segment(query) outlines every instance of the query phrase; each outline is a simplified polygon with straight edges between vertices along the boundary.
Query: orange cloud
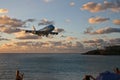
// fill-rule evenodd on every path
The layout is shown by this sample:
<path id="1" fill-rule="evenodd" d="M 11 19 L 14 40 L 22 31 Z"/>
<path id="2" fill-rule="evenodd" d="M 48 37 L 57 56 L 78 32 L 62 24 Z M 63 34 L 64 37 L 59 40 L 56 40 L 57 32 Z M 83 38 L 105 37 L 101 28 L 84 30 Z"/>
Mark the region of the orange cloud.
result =
<path id="1" fill-rule="evenodd" d="M 97 12 L 105 10 L 104 9 L 103 5 L 99 3 L 100 4 L 92 2 L 87 2 L 89 3 L 84 4 L 81 9 L 83 10 L 87 10 L 91 12 Z"/>
<path id="2" fill-rule="evenodd" d="M 42 38 L 38 36 L 30 33 L 26 33 L 23 31 L 15 33 L 16 39 L 21 39 L 19 40 L 28 39 L 37 39 Z"/>
<path id="3" fill-rule="evenodd" d="M 120 5 L 119 7 L 120 2 L 117 2 L 117 0 L 115 0 L 112 2 L 104 1 L 103 5 L 102 3 L 89 2 L 83 5 L 81 9 L 82 10 L 87 10 L 93 13 L 107 10 L 108 9 L 109 9 L 114 12 L 120 12 Z"/>
<path id="4" fill-rule="evenodd" d="M 113 23 L 117 25 L 120 25 L 120 19 L 117 19 L 113 20 Z"/>
<path id="5" fill-rule="evenodd" d="M 11 27 L 22 27 L 25 23 L 25 22 L 18 19 L 7 17 L 9 16 L 3 15 L 1 16 L 0 17 L 0 24 L 3 25 Z"/>
<path id="6" fill-rule="evenodd" d="M 0 9 L 0 13 L 8 13 L 8 10 L 6 9 Z"/>
<path id="7" fill-rule="evenodd" d="M 103 28 L 93 31 L 93 29 L 90 30 L 86 29 L 87 30 L 83 32 L 86 34 L 90 34 L 92 35 L 99 34 L 105 34 L 116 33 L 120 33 L 120 28 L 114 28 L 110 27 L 107 27 Z"/>
<path id="8" fill-rule="evenodd" d="M 94 34 L 102 34 L 115 33 L 120 33 L 120 28 L 115 28 L 108 27 L 100 29 L 99 29 L 91 33 Z"/>
<path id="9" fill-rule="evenodd" d="M 66 40 L 68 41 L 77 40 L 77 38 L 73 37 L 67 37 Z"/>
<path id="10" fill-rule="evenodd" d="M 85 43 L 93 43 L 91 44 L 99 43 L 103 43 L 105 41 L 102 39 L 95 39 L 91 40 L 82 41 Z"/>
<path id="11" fill-rule="evenodd" d="M 22 31 L 20 29 L 9 27 L 1 26 L 0 28 L 0 32 L 8 33 L 9 34 L 18 32 Z"/>
<path id="12" fill-rule="evenodd" d="M 22 53 L 20 52 L 25 53 L 33 53 L 31 52 L 38 53 L 63 53 L 65 52 L 70 53 L 74 52 L 77 53 L 81 53 L 79 52 L 83 51 L 84 46 L 79 42 L 76 42 L 72 43 L 74 42 L 69 42 L 55 41 L 48 41 L 44 42 L 38 41 L 24 41 L 24 42 L 22 41 L 20 42 L 12 42 L 4 44 L 1 46 L 0 47 L 0 52 L 11 52 L 18 53 L 16 52 Z"/>
<path id="13" fill-rule="evenodd" d="M 97 17 L 93 17 L 89 19 L 89 23 L 94 24 L 98 23 L 105 22 L 111 19 L 107 18 Z"/>
<path id="14" fill-rule="evenodd" d="M 10 39 L 4 38 L 3 39 L 0 35 L 0 41 L 10 41 Z"/>

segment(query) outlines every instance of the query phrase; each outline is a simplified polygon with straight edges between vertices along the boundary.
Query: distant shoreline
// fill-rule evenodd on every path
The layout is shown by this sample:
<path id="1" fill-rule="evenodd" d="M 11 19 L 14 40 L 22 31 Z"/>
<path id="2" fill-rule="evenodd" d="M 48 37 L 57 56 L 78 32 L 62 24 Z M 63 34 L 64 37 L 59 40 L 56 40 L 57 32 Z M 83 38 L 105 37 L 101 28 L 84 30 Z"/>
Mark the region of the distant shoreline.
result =
<path id="1" fill-rule="evenodd" d="M 83 55 L 120 55 L 120 46 L 109 46 L 107 47 L 103 48 L 105 49 L 100 49 L 92 50 L 82 54 Z"/>

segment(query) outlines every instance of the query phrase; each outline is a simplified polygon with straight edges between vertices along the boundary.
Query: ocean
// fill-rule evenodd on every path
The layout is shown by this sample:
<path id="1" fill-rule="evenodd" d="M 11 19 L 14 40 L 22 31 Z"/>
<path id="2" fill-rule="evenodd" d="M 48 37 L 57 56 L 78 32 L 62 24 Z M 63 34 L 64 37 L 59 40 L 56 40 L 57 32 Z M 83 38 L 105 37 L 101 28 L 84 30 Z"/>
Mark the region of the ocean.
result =
<path id="1" fill-rule="evenodd" d="M 95 77 L 100 73 L 105 71 L 109 71 L 113 72 L 114 68 L 118 67 L 119 69 L 120 67 L 120 56 L 107 56 L 89 55 L 73 54 L 50 54 L 45 53 L 43 54 L 35 54 L 31 53 L 33 54 L 0 54 L 0 80 L 15 80 L 15 76 L 16 70 L 18 70 L 22 73 L 24 73 L 24 80 L 83 80 L 81 79 L 85 76 L 83 75 L 89 74 L 93 75 Z"/>

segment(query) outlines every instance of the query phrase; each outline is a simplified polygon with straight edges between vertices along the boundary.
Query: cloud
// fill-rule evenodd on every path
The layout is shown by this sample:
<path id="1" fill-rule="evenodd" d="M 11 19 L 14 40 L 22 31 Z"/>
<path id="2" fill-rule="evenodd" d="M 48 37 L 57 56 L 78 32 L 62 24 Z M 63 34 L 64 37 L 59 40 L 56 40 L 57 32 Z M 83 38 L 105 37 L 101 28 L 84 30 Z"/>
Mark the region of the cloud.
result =
<path id="1" fill-rule="evenodd" d="M 70 2 L 69 6 L 70 5 L 71 6 L 75 6 L 75 2 Z"/>
<path id="2" fill-rule="evenodd" d="M 55 28 L 55 30 L 53 31 L 60 33 L 61 32 L 65 32 L 65 30 L 61 28 Z"/>
<path id="3" fill-rule="evenodd" d="M 3 26 L 5 27 L 0 27 L 0 32 L 8 33 L 9 34 L 19 32 L 21 31 L 21 29 L 9 27 L 7 27 Z"/>
<path id="4" fill-rule="evenodd" d="M 93 17 L 89 19 L 89 23 L 92 24 L 100 23 L 105 22 L 111 19 L 107 18 L 97 17 Z"/>
<path id="5" fill-rule="evenodd" d="M 66 19 L 65 22 L 70 23 L 72 21 L 70 19 Z"/>
<path id="6" fill-rule="evenodd" d="M 89 2 L 85 4 L 84 4 L 81 9 L 83 10 L 87 10 L 91 12 L 97 12 L 105 10 L 105 9 L 102 4 L 93 2 Z"/>
<path id="7" fill-rule="evenodd" d="M 82 10 L 87 10 L 93 13 L 107 10 L 108 9 L 109 9 L 114 12 L 120 12 L 120 7 L 119 2 L 120 4 L 119 0 L 115 0 L 112 2 L 104 1 L 104 3 L 102 5 L 101 3 L 89 2 L 83 5 L 81 9 Z"/>
<path id="8" fill-rule="evenodd" d="M 25 23 L 25 22 L 15 18 L 11 18 L 7 16 L 3 15 L 1 16 L 0 17 L 0 24 L 3 25 L 11 27 L 22 27 Z"/>
<path id="9" fill-rule="evenodd" d="M 39 42 L 33 41 L 25 41 L 23 42 L 12 42 L 4 44 L 1 46 L 0 47 L 0 51 L 3 52 L 12 52 L 16 53 L 17 52 L 28 53 L 26 52 L 30 53 L 34 52 L 35 53 L 49 53 L 47 52 L 52 53 L 74 53 L 72 52 L 77 53 L 81 53 L 79 52 L 83 51 L 84 47 L 80 42 L 73 42 L 75 43 L 69 42 L 55 41 L 49 41 L 43 42 L 37 41 Z"/>
<path id="10" fill-rule="evenodd" d="M 86 34 L 92 33 L 91 32 L 93 29 L 93 27 L 89 26 L 91 27 L 86 28 L 86 31 L 83 32 Z"/>
<path id="11" fill-rule="evenodd" d="M 93 49 L 100 48 L 104 48 L 104 47 L 109 45 L 109 41 L 106 41 L 102 39 L 93 39 L 91 40 L 87 40 L 83 41 L 84 43 L 85 44 L 86 44 L 88 49 L 91 49 L 89 48 Z"/>
<path id="12" fill-rule="evenodd" d="M 6 9 L 0 9 L 0 13 L 8 13 L 8 10 Z"/>
<path id="13" fill-rule="evenodd" d="M 109 9 L 113 12 L 120 12 L 120 7 L 119 2 L 120 4 L 119 0 L 115 0 L 111 2 L 106 1 L 105 0 L 103 5 L 105 10 Z"/>
<path id="14" fill-rule="evenodd" d="M 52 0 L 42 0 L 46 3 L 48 3 L 54 1 Z"/>
<path id="15" fill-rule="evenodd" d="M 112 11 L 115 12 L 120 12 L 120 0 L 114 0 L 114 6 L 112 7 Z"/>
<path id="16" fill-rule="evenodd" d="M 104 28 L 97 30 L 94 32 L 91 33 L 93 34 L 102 34 L 115 33 L 120 33 L 120 28 L 115 28 L 107 27 L 105 28 Z"/>
<path id="17" fill-rule="evenodd" d="M 0 37 L 0 41 L 10 41 L 10 39 Z"/>
<path id="18" fill-rule="evenodd" d="M 89 30 L 88 32 L 87 30 L 83 32 L 85 33 L 88 34 L 93 34 L 91 35 L 98 34 L 103 34 L 116 33 L 120 33 L 120 28 L 116 28 L 107 27 L 103 28 L 102 28 L 95 31 Z"/>
<path id="19" fill-rule="evenodd" d="M 53 21 L 49 21 L 45 18 L 44 18 L 38 23 L 39 27 L 41 25 L 47 25 L 54 24 L 54 22 Z"/>
<path id="20" fill-rule="evenodd" d="M 120 45 L 120 38 L 116 38 L 114 39 L 110 39 L 110 41 L 111 43 L 109 44 L 114 45 Z"/>
<path id="21" fill-rule="evenodd" d="M 69 41 L 77 40 L 77 38 L 73 37 L 66 37 L 66 40 Z"/>
<path id="22" fill-rule="evenodd" d="M 120 25 L 120 19 L 117 19 L 113 20 L 113 23 L 117 25 Z"/>
<path id="23" fill-rule="evenodd" d="M 25 22 L 33 22 L 37 20 L 34 19 L 29 19 L 25 20 Z"/>
<path id="24" fill-rule="evenodd" d="M 15 33 L 16 39 L 21 39 L 19 40 L 28 39 L 39 39 L 40 37 L 36 35 L 29 33 L 25 33 L 24 31 L 20 31 L 22 32 Z"/>
<path id="25" fill-rule="evenodd" d="M 74 46 L 81 49 L 84 49 L 84 46 L 81 42 L 77 41 Z"/>
<path id="26" fill-rule="evenodd" d="M 102 39 L 95 39 L 91 40 L 82 41 L 85 43 L 93 43 L 91 44 L 99 43 L 103 43 L 105 41 Z"/>
<path id="27" fill-rule="evenodd" d="M 18 32 L 23 31 L 19 28 L 24 27 L 26 26 L 24 25 L 28 22 L 33 22 L 36 20 L 34 19 L 28 19 L 24 21 L 21 20 L 16 18 L 12 18 L 5 15 L 1 15 L 3 16 L 0 16 L 0 32 L 8 33 L 9 34 Z"/>

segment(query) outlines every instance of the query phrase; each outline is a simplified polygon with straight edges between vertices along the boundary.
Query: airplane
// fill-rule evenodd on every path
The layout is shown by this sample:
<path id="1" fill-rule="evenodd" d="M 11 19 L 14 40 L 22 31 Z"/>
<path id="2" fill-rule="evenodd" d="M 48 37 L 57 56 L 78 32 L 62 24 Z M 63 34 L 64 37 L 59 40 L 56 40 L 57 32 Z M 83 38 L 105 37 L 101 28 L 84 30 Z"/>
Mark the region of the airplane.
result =
<path id="1" fill-rule="evenodd" d="M 49 34 L 56 35 L 58 35 L 58 32 L 51 32 L 56 28 L 52 25 L 49 25 L 43 28 L 44 29 L 36 30 L 36 29 L 33 25 L 33 30 L 25 30 L 26 33 L 30 33 L 35 34 L 39 36 L 44 36 L 48 37 Z"/>

